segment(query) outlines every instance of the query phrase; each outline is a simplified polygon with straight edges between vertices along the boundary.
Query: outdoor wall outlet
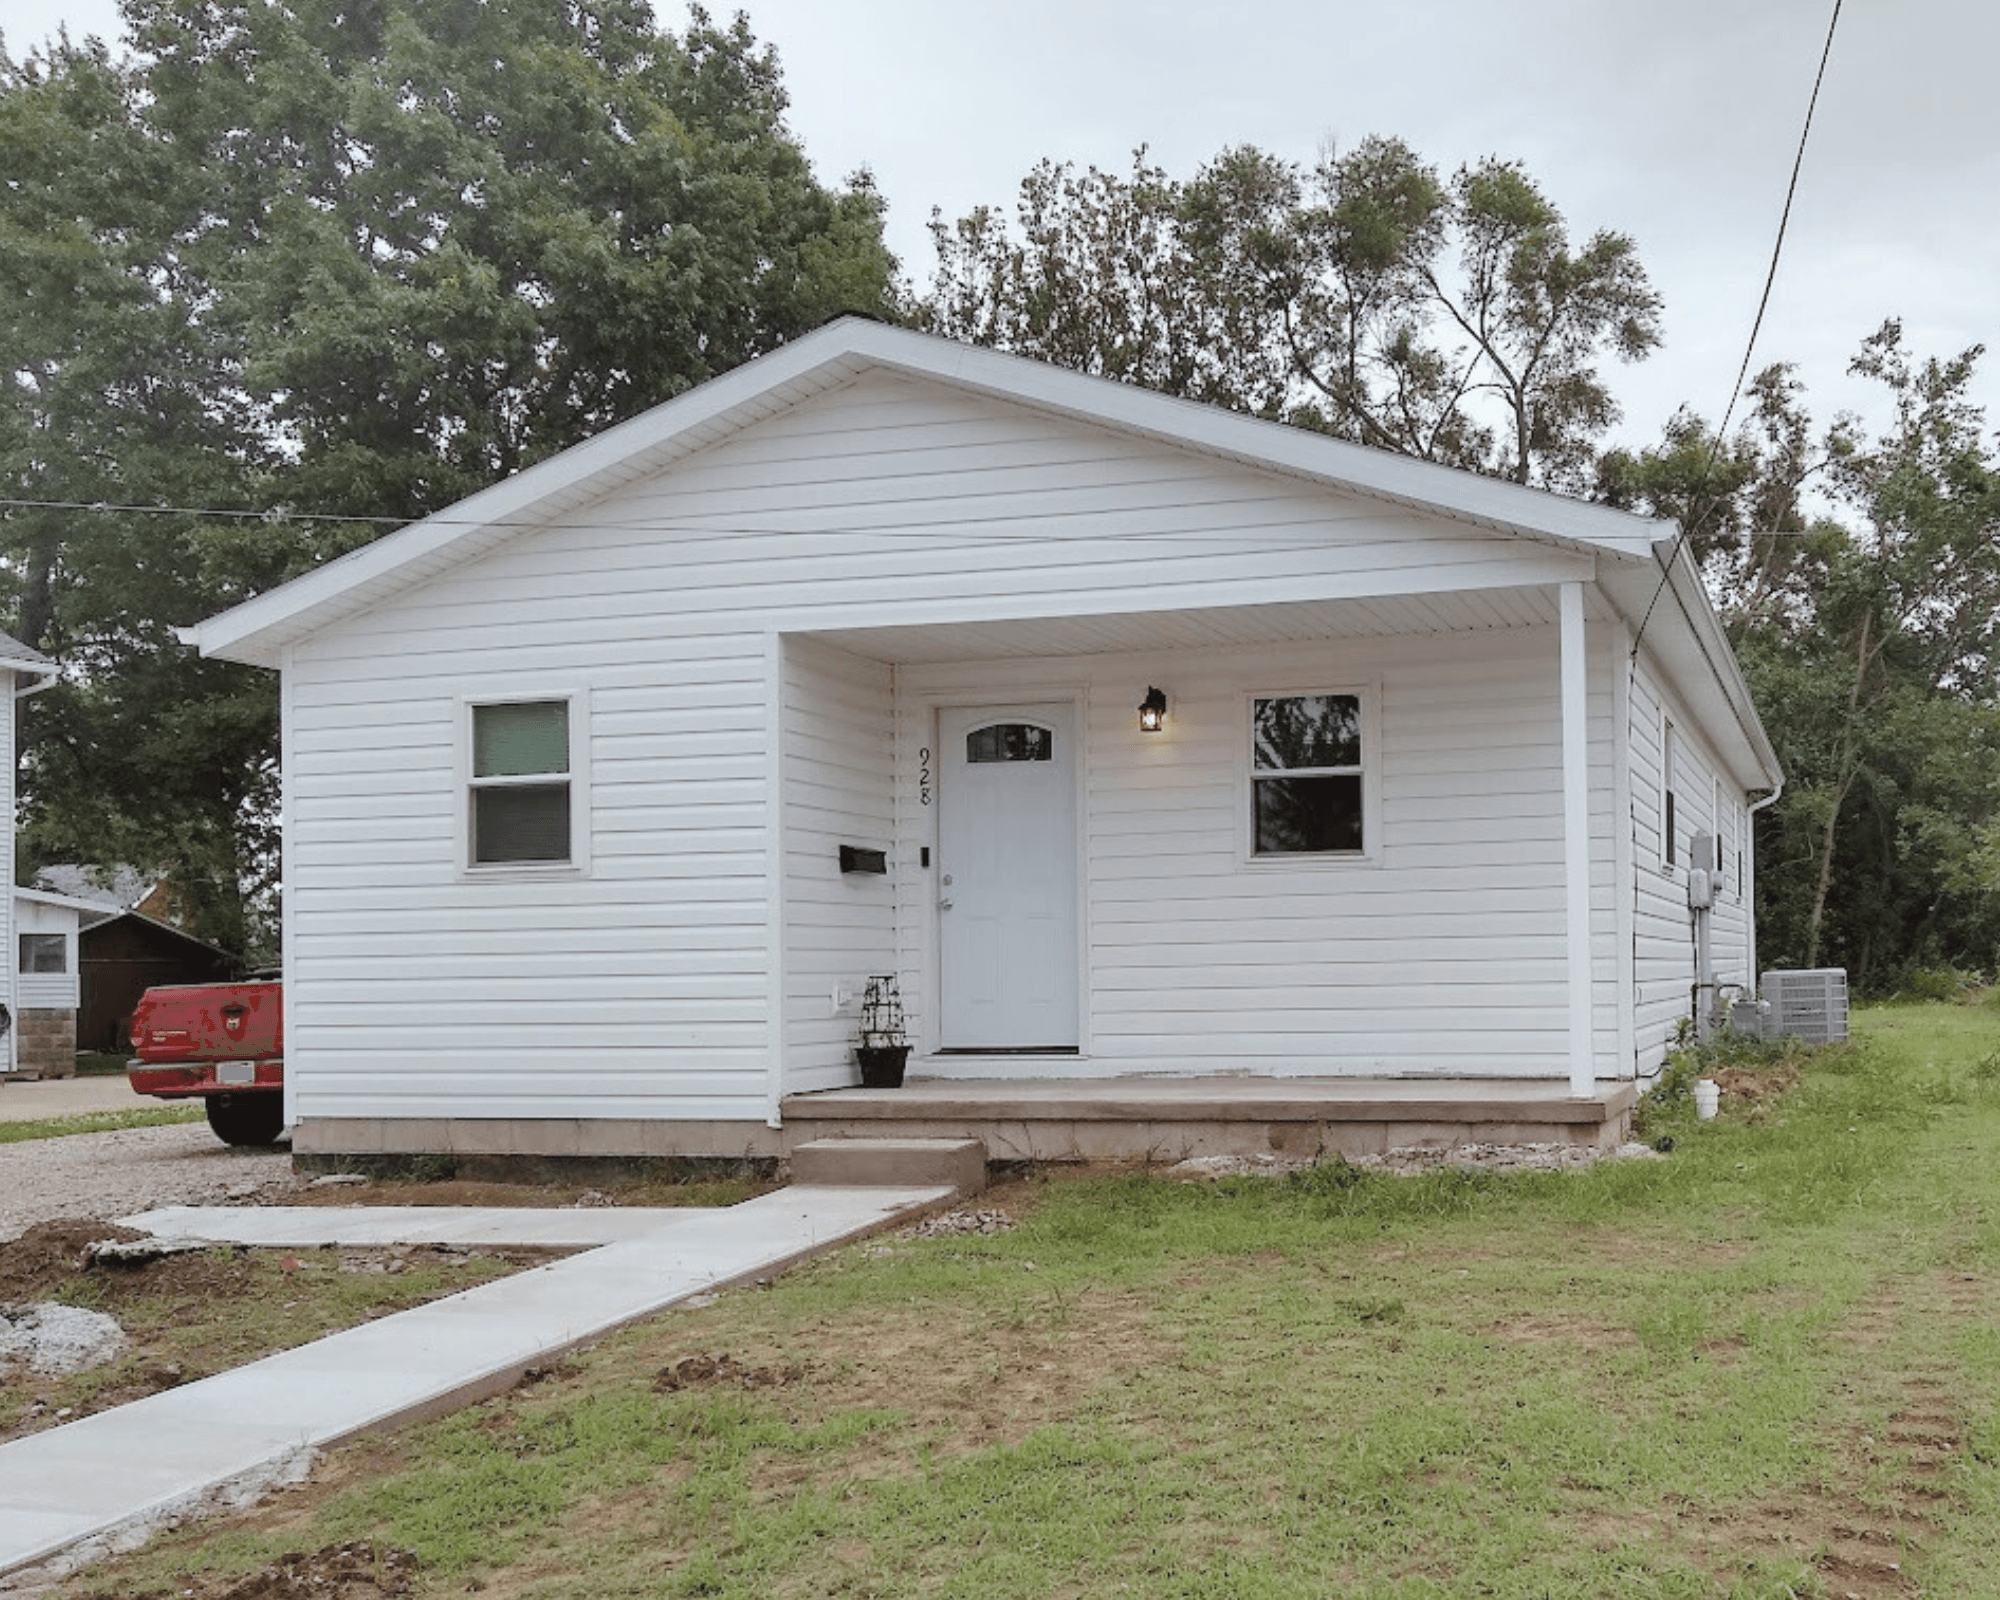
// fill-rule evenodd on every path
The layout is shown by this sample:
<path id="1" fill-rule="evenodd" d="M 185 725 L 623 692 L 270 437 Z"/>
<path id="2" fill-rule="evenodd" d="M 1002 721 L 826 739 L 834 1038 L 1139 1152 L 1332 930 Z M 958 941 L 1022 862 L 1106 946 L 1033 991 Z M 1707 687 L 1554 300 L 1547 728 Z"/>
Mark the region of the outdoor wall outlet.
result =
<path id="1" fill-rule="evenodd" d="M 855 991 L 851 984 L 836 982 L 831 989 L 831 1010 L 837 1015 L 851 1007 L 855 999 Z"/>

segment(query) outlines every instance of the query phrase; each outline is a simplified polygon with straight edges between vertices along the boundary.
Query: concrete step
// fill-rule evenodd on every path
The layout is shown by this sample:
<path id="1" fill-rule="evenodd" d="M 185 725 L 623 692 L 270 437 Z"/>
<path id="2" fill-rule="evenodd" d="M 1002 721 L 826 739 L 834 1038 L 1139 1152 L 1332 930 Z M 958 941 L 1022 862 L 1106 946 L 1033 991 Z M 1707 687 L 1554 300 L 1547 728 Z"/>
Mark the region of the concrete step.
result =
<path id="1" fill-rule="evenodd" d="M 793 1148 L 790 1158 L 794 1184 L 876 1186 L 951 1185 L 963 1194 L 975 1193 L 986 1187 L 986 1147 L 981 1140 L 966 1138 L 831 1137 L 813 1140 Z"/>

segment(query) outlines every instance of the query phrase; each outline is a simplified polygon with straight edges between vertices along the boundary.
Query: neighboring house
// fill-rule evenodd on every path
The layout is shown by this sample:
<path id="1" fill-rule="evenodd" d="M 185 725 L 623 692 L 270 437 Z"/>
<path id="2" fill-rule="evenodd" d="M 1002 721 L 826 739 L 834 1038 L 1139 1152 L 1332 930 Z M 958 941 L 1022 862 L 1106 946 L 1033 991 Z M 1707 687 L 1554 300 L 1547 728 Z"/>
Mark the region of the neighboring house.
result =
<path id="1" fill-rule="evenodd" d="M 55 934 L 74 939 L 74 916 L 44 918 L 37 901 L 62 899 L 19 890 L 4 899 L 6 926 L 0 930 L 0 963 L 5 965 L 0 979 L 0 1076 L 74 1073 L 74 959 L 67 983 L 50 983 L 50 973 L 31 974 L 25 984 L 21 961 L 26 947 L 39 953 L 39 959 L 48 960 Z M 53 685 L 58 670 L 55 662 L 4 633 L 0 633 L 0 746 L 7 754 L 0 764 L 0 826 L 4 826 L 11 871 L 17 817 L 15 748 L 17 748 L 18 702 Z M 72 1042 L 64 1054 L 58 1036 L 66 1025 Z M 24 1034 L 32 1034 L 34 1042 L 24 1046 Z"/>
<path id="2" fill-rule="evenodd" d="M 129 1051 L 131 1017 L 140 996 L 148 988 L 160 985 L 211 983 L 231 979 L 241 970 L 241 963 L 226 952 L 166 923 L 135 910 L 103 908 L 83 916 L 79 939 L 80 999 L 75 1030 L 78 1048 L 106 1052 Z"/>
<path id="3" fill-rule="evenodd" d="M 79 949 L 81 920 L 98 910 L 93 904 L 53 893 L 17 888 L 13 894 L 16 964 L 12 1070 L 19 1076 L 34 1078 L 68 1077 L 75 1074 L 79 1044 L 80 968 Z"/>
<path id="4" fill-rule="evenodd" d="M 1386 1093 L 1481 1101 L 1512 1085 L 1619 1116 L 1693 1004 L 1697 920 L 1721 982 L 1752 972 L 1750 805 L 1782 776 L 1696 573 L 1667 525 L 867 321 L 845 319 L 189 632 L 205 653 L 282 672 L 289 1113 L 299 1149 L 734 1154 L 782 1151 L 813 1095 L 854 1083 L 855 998 L 869 974 L 898 975 L 922 1081 L 1006 1094 L 1056 1079 L 1164 1101 L 1196 1084 L 1393 1080 Z M 1702 840 L 1721 852 L 1714 908 L 1690 913 L 1689 861 Z"/>
<path id="5" fill-rule="evenodd" d="M 70 970 L 75 976 L 75 1049 L 112 1053 L 129 1051 L 130 1018 L 144 989 L 158 985 L 208 983 L 230 979 L 242 971 L 241 960 L 179 928 L 170 918 L 172 895 L 170 881 L 129 867 L 52 864 L 37 870 L 34 886 L 83 906 Z"/>

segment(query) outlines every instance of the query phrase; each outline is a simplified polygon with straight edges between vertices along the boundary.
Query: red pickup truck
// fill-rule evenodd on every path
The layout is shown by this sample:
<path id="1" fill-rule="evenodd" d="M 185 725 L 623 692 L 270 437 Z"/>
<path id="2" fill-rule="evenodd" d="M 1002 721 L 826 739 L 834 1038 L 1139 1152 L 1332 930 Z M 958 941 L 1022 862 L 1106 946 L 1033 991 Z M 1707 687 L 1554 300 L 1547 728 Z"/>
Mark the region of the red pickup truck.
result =
<path id="1" fill-rule="evenodd" d="M 283 1131 L 283 1024 L 280 982 L 262 982 L 154 987 L 143 992 L 131 1023 L 134 1058 L 127 1067 L 128 1082 L 136 1092 L 169 1100 L 202 1098 L 212 1131 L 230 1145 L 270 1145 Z"/>

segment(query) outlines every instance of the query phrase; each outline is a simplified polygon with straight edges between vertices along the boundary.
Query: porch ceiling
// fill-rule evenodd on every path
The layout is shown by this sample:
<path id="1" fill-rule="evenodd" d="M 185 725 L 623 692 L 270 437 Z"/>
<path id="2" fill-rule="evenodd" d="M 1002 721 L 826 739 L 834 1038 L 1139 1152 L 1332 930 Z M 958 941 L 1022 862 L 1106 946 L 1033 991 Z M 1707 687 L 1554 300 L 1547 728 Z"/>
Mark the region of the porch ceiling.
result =
<path id="1" fill-rule="evenodd" d="M 1556 622 L 1556 591 L 1550 587 L 1522 587 L 1396 597 L 1313 601 L 1045 618 L 814 630 L 811 637 L 867 658 L 910 664 L 993 659 L 1054 657 L 1175 648 L 1201 648 L 1336 638 L 1361 638 L 1496 630 Z M 1594 614 L 1607 614 L 1594 594 L 1586 597 Z"/>

